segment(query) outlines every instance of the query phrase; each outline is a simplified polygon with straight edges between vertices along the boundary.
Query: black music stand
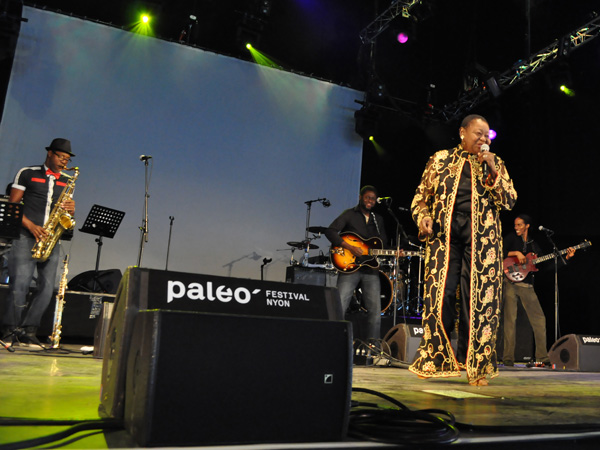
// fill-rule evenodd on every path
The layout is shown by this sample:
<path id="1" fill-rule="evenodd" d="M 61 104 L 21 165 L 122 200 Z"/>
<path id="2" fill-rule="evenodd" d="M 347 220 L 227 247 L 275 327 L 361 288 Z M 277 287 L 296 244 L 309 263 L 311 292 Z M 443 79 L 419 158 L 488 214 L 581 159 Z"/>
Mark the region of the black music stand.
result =
<path id="1" fill-rule="evenodd" d="M 19 238 L 22 219 L 22 210 L 23 206 L 21 203 L 1 202 L 0 200 L 0 237 L 14 239 Z"/>
<path id="2" fill-rule="evenodd" d="M 99 236 L 95 241 L 98 247 L 96 262 L 94 273 L 94 282 L 92 292 L 96 292 L 96 284 L 101 288 L 102 292 L 107 292 L 98 278 L 99 270 L 99 264 L 103 237 L 113 238 L 126 212 L 124 212 L 94 204 L 92 207 L 82 227 L 79 231 Z"/>

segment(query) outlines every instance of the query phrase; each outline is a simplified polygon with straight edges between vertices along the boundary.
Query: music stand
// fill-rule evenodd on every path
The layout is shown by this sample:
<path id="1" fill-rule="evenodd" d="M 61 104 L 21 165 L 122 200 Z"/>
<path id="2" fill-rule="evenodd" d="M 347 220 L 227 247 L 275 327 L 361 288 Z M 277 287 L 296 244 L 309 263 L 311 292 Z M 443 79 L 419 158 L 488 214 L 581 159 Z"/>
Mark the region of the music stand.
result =
<path id="1" fill-rule="evenodd" d="M 23 205 L 19 203 L 4 202 L 0 201 L 0 237 L 14 239 L 19 238 L 22 219 L 22 211 Z"/>
<path id="2" fill-rule="evenodd" d="M 96 284 L 99 285 L 103 292 L 107 292 L 98 278 L 100 257 L 103 237 L 113 238 L 126 212 L 120 211 L 94 204 L 92 207 L 82 227 L 79 231 L 99 236 L 95 241 L 98 246 L 96 262 L 94 273 L 94 282 L 92 292 L 96 292 Z"/>

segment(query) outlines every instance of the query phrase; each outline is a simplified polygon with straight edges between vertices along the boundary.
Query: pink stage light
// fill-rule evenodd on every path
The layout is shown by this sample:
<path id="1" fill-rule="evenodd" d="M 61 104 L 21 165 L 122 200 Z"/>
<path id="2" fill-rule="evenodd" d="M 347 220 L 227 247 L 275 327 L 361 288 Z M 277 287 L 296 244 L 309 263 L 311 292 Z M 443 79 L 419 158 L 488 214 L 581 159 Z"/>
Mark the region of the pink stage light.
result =
<path id="1" fill-rule="evenodd" d="M 397 39 L 399 43 L 403 44 L 407 42 L 408 40 L 408 35 L 406 34 L 407 33 L 401 32 L 397 35 Z"/>
<path id="2" fill-rule="evenodd" d="M 491 129 L 489 131 L 489 136 L 490 140 L 494 140 L 496 138 L 497 134 L 495 130 Z"/>

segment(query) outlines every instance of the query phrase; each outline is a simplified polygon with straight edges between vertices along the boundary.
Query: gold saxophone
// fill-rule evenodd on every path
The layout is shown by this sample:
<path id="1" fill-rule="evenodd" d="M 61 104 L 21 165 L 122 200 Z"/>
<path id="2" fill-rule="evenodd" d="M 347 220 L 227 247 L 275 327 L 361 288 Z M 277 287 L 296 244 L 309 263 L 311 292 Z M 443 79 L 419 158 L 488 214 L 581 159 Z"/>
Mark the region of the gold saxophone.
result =
<path id="1" fill-rule="evenodd" d="M 62 324 L 62 315 L 65 303 L 65 294 L 67 285 L 68 263 L 69 255 L 66 255 L 63 262 L 63 270 L 56 298 L 56 304 L 54 318 L 52 335 L 50 336 L 51 348 L 56 349 L 60 347 L 59 344 L 61 336 Z"/>
<path id="2" fill-rule="evenodd" d="M 61 207 L 64 200 L 72 198 L 75 186 L 75 182 L 79 174 L 79 167 L 64 169 L 70 171 L 74 171 L 74 175 L 69 178 L 48 219 L 43 228 L 48 234 L 37 242 L 32 249 L 32 257 L 42 262 L 47 260 L 64 231 L 73 229 L 75 226 L 75 220 L 68 212 Z"/>

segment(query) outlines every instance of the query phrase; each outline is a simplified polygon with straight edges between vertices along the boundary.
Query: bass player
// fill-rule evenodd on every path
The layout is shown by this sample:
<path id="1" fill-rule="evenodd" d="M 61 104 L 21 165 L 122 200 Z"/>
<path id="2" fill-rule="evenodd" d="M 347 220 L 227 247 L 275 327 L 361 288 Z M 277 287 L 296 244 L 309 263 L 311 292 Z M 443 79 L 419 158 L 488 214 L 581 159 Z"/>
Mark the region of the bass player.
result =
<path id="1" fill-rule="evenodd" d="M 504 337 L 503 362 L 504 366 L 514 366 L 514 359 L 516 336 L 517 303 L 520 299 L 534 333 L 536 361 L 544 367 L 550 364 L 547 350 L 546 335 L 546 319 L 534 289 L 534 274 L 530 271 L 522 281 L 512 282 L 505 276 L 503 289 Z M 515 257 L 521 265 L 527 262 L 526 254 L 533 253 L 539 256 L 541 248 L 530 236 L 529 231 L 532 220 L 530 216 L 520 213 L 514 220 L 514 233 L 510 233 L 504 240 L 504 258 Z M 575 252 L 575 248 L 571 247 L 566 252 L 566 260 L 572 258 Z"/>
<path id="2" fill-rule="evenodd" d="M 383 217 L 373 211 L 377 198 L 377 191 L 374 186 L 368 185 L 360 189 L 359 201 L 355 207 L 345 210 L 333 221 L 324 234 L 334 247 L 340 247 L 358 258 L 364 255 L 364 251 L 362 247 L 354 245 L 341 237 L 339 233 L 351 232 L 365 239 L 378 238 L 383 246 L 387 245 L 387 236 L 385 230 Z M 381 304 L 380 295 L 381 289 L 378 268 L 364 265 L 349 273 L 339 272 L 337 287 L 341 298 L 342 308 L 344 312 L 348 309 L 355 290 L 361 283 L 364 305 L 367 310 L 367 338 L 372 342 L 380 339 L 381 315 Z"/>
<path id="3" fill-rule="evenodd" d="M 9 293 L 7 297 L 1 324 L 0 338 L 6 341 L 28 344 L 41 345 L 36 334 L 42 316 L 52 299 L 60 255 L 58 244 L 53 250 L 49 258 L 43 261 L 33 258 L 32 249 L 37 242 L 48 237 L 48 233 L 44 227 L 49 215 L 67 183 L 69 177 L 62 173 L 73 156 L 70 140 L 55 138 L 47 149 L 45 164 L 25 167 L 19 170 L 10 189 L 9 201 L 13 203 L 23 202 L 23 216 L 20 237 L 13 241 L 8 263 L 9 279 Z M 36 267 L 37 271 L 36 290 L 27 309 L 27 295 Z M 75 202 L 70 198 L 63 201 L 62 208 L 73 216 L 75 209 Z"/>

